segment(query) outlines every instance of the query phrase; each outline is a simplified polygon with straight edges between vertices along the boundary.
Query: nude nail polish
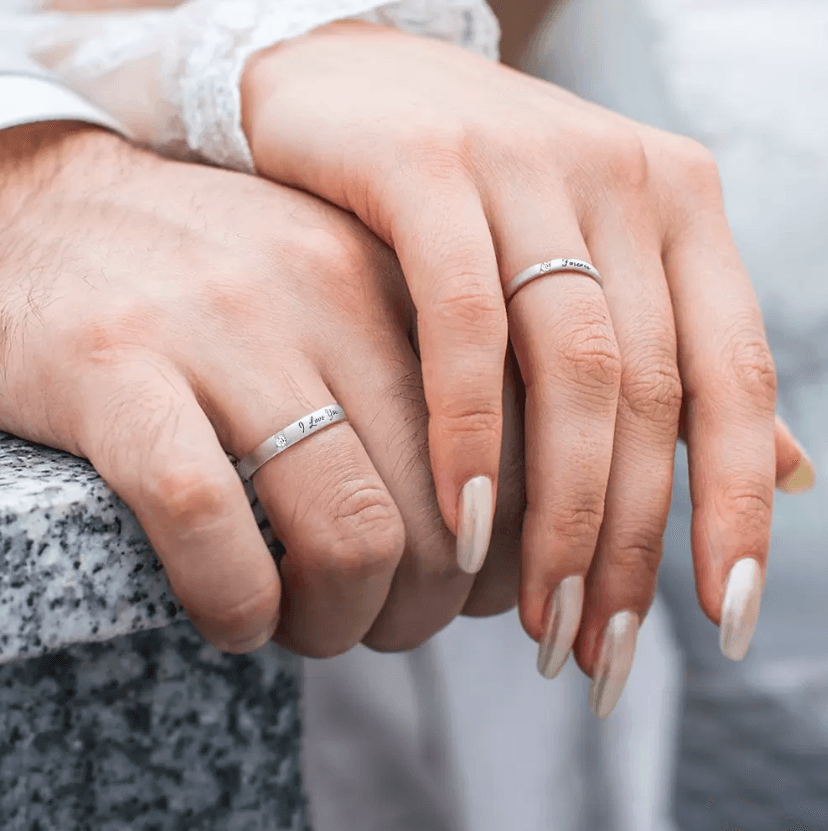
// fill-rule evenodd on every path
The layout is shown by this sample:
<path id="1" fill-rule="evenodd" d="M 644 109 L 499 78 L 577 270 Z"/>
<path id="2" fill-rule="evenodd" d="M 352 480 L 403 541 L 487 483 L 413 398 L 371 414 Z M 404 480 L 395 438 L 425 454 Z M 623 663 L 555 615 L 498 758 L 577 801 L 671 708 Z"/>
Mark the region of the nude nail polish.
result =
<path id="1" fill-rule="evenodd" d="M 758 562 L 752 558 L 743 558 L 733 566 L 728 577 L 721 613 L 720 636 L 720 648 L 725 657 L 735 661 L 742 660 L 746 654 L 753 636 L 758 619 L 763 589 L 763 580 L 761 568 Z"/>
<path id="2" fill-rule="evenodd" d="M 549 606 L 545 631 L 539 645 L 537 668 L 544 677 L 551 679 L 558 675 L 567 661 L 580 626 L 584 594 L 584 579 L 580 576 L 570 576 L 561 581 L 554 593 Z"/>
<path id="3" fill-rule="evenodd" d="M 590 705 L 597 718 L 606 718 L 612 711 L 620 698 L 633 665 L 638 631 L 640 623 L 638 616 L 631 611 L 623 611 L 615 614 L 608 622 L 604 631 L 600 654 L 595 666 L 590 692 Z"/>
<path id="4" fill-rule="evenodd" d="M 489 547 L 493 523 L 493 489 L 491 480 L 483 475 L 468 481 L 462 489 L 459 502 L 457 544 L 456 553 L 458 564 L 463 571 L 470 574 L 475 574 L 481 569 Z"/>
<path id="5" fill-rule="evenodd" d="M 804 453 L 797 468 L 779 485 L 779 489 L 785 493 L 790 494 L 797 494 L 806 492 L 810 490 L 814 487 L 816 480 L 816 475 L 812 461 Z"/>

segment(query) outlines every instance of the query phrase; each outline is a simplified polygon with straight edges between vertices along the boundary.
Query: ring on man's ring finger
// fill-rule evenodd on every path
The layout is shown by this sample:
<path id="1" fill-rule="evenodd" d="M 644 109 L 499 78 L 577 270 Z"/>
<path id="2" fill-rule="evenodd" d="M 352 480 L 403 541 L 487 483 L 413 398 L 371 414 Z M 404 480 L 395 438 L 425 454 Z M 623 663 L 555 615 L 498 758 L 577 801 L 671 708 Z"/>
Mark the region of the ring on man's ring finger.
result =
<path id="1" fill-rule="evenodd" d="M 310 435 L 335 423 L 348 420 L 344 410 L 339 404 L 334 403 L 313 412 L 294 422 L 262 442 L 249 454 L 240 460 L 236 466 L 237 472 L 243 481 L 248 482 L 261 467 L 276 456 Z"/>
<path id="2" fill-rule="evenodd" d="M 534 280 L 552 274 L 568 272 L 582 273 L 591 278 L 603 289 L 603 280 L 595 267 L 586 261 L 576 259 L 566 258 L 545 261 L 531 266 L 523 270 L 508 282 L 504 288 L 504 295 L 506 303 L 523 287 Z"/>

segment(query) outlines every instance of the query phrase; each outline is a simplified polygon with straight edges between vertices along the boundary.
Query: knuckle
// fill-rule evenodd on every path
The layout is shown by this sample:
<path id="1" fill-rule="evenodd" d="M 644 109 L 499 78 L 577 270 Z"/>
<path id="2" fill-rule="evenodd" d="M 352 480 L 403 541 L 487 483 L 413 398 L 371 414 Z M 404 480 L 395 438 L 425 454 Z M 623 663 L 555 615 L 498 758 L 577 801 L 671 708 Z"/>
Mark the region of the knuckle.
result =
<path id="1" fill-rule="evenodd" d="M 672 169 L 672 181 L 686 193 L 711 194 L 718 196 L 721 192 L 721 181 L 717 162 L 712 152 L 698 141 L 686 137 L 674 136 L 670 138 L 668 153 Z"/>
<path id="2" fill-rule="evenodd" d="M 261 303 L 261 286 L 257 284 L 267 272 L 260 261 L 248 255 L 249 267 L 238 270 L 246 276 L 230 284 L 224 279 L 206 279 L 197 291 L 197 307 L 202 318 L 215 322 L 224 337 L 233 338 L 242 330 L 260 327 L 268 310 L 268 304 Z"/>
<path id="3" fill-rule="evenodd" d="M 648 156 L 643 142 L 638 134 L 632 129 L 619 128 L 614 131 L 609 140 L 604 146 L 604 152 L 607 160 L 606 165 L 606 172 L 613 185 L 627 190 L 638 191 L 647 186 L 650 177 Z"/>
<path id="4" fill-rule="evenodd" d="M 607 563 L 620 582 L 625 581 L 633 589 L 640 590 L 642 586 L 648 589 L 654 588 L 658 569 L 662 558 L 663 540 L 661 534 L 641 532 L 626 534 L 624 538 L 607 551 Z"/>
<path id="5" fill-rule="evenodd" d="M 130 309 L 114 310 L 99 313 L 95 321 L 85 320 L 81 326 L 67 333 L 67 347 L 88 365 L 107 368 L 120 360 L 125 350 L 137 344 L 154 343 L 158 320 L 162 317 L 161 311 L 148 301 L 142 304 L 134 304 Z"/>
<path id="6" fill-rule="evenodd" d="M 432 113 L 425 107 L 418 113 L 415 123 L 407 123 L 397 145 L 411 170 L 424 179 L 442 181 L 454 179 L 467 168 L 468 160 L 472 157 L 471 137 L 467 128 L 461 121 L 446 118 L 444 113 Z"/>
<path id="7" fill-rule="evenodd" d="M 502 295 L 493 291 L 489 291 L 478 285 L 480 281 L 479 275 L 460 272 L 452 273 L 451 284 L 458 287 L 463 285 L 464 291 L 442 289 L 430 304 L 436 329 L 460 330 L 466 337 L 470 336 L 483 345 L 499 344 L 506 341 L 508 328 L 508 319 Z"/>
<path id="8" fill-rule="evenodd" d="M 721 492 L 720 500 L 722 516 L 728 519 L 735 517 L 743 534 L 754 536 L 765 534 L 772 510 L 774 494 L 774 483 L 758 474 L 745 475 L 727 482 Z"/>
<path id="9" fill-rule="evenodd" d="M 363 267 L 370 257 L 370 253 L 367 249 L 366 241 L 362 234 L 356 234 L 347 216 L 343 221 L 339 221 L 331 228 L 332 222 L 323 228 L 314 228 L 303 232 L 303 236 L 306 240 L 304 255 L 312 266 L 325 272 L 335 271 L 348 276 L 360 274 Z"/>
<path id="10" fill-rule="evenodd" d="M 381 249 L 377 238 L 365 233 L 362 227 L 354 227 L 348 216 L 338 219 L 335 228 L 315 229 L 307 240 L 303 240 L 304 250 L 304 264 L 301 257 L 294 261 L 293 268 L 299 263 L 296 274 L 315 274 L 324 293 L 324 303 L 352 314 L 355 308 L 363 315 L 372 313 L 378 302 L 377 283 L 368 277 L 380 273 L 393 274 L 393 268 L 386 252 Z"/>
<path id="11" fill-rule="evenodd" d="M 143 490 L 147 505 L 161 513 L 169 524 L 183 534 L 204 531 L 225 516 L 232 498 L 231 481 L 210 471 L 183 468 L 164 472 L 158 475 L 149 477 L 148 483 L 144 483 Z"/>
<path id="12" fill-rule="evenodd" d="M 668 362 L 657 362 L 637 371 L 626 372 L 621 385 L 621 398 L 633 414 L 651 421 L 670 423 L 677 421 L 683 398 L 683 389 L 677 366 Z"/>
<path id="13" fill-rule="evenodd" d="M 570 506 L 553 512 L 550 519 L 550 526 L 554 535 L 566 541 L 582 543 L 584 539 L 596 540 L 603 522 L 603 506 L 597 500 L 595 504 L 582 504 Z"/>
<path id="14" fill-rule="evenodd" d="M 775 364 L 767 342 L 761 337 L 747 337 L 732 341 L 730 348 L 725 351 L 726 359 L 730 374 L 735 380 L 740 390 L 747 394 L 752 402 L 764 408 L 775 406 L 777 390 L 777 378 Z"/>
<path id="15" fill-rule="evenodd" d="M 479 442 L 499 442 L 502 432 L 502 415 L 500 411 L 481 404 L 470 408 L 461 406 L 450 406 L 433 415 L 436 431 L 445 433 L 456 439 L 474 439 Z"/>
<path id="16" fill-rule="evenodd" d="M 339 488 L 330 505 L 330 515 L 333 521 L 334 537 L 329 551 L 323 553 L 326 559 L 341 573 L 354 580 L 360 580 L 386 574 L 395 567 L 401 557 L 405 543 L 405 529 L 398 511 L 390 496 L 385 489 L 375 484 L 356 481 L 347 481 Z"/>
<path id="17" fill-rule="evenodd" d="M 579 385 L 589 389 L 603 389 L 610 390 L 615 394 L 621 385 L 622 367 L 620 352 L 611 325 L 606 321 L 587 321 L 576 326 L 570 326 L 555 338 L 557 353 L 567 370 Z M 548 361 L 544 362 L 547 372 L 557 374 L 558 372 Z"/>

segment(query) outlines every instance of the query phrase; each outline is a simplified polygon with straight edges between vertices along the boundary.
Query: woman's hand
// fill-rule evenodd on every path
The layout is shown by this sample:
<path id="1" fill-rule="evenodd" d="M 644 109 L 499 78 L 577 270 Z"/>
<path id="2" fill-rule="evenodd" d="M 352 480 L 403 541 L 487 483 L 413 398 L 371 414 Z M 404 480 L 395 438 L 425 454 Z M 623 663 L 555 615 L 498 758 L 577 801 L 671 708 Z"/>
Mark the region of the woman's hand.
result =
<path id="1" fill-rule="evenodd" d="M 316 656 L 338 654 L 363 639 L 379 649 L 398 650 L 418 645 L 462 611 L 476 578 L 462 572 L 451 557 L 454 543 L 437 509 L 426 449 L 426 412 L 417 357 L 410 341 L 415 316 L 395 258 L 357 219 L 318 199 L 252 177 L 159 159 L 95 128 L 50 124 L 0 133 L 0 214 L 5 218 L 0 240 L 2 378 L 0 382 L 0 429 L 88 458 L 138 516 L 192 622 L 218 647 L 239 652 L 255 649 L 272 636 L 298 653 Z M 501 567 L 478 577 L 474 609 L 488 615 L 514 606 L 523 498 L 522 437 L 515 390 L 505 400 L 511 423 L 504 446 L 502 495 L 494 541 Z M 287 546 L 280 574 L 254 520 L 243 486 L 226 453 L 241 458 L 279 429 L 336 400 L 350 420 L 327 427 L 267 463 L 254 476 L 254 485 L 276 535 Z"/>
<path id="2" fill-rule="evenodd" d="M 521 612 L 526 631 L 541 644 L 541 668 L 554 675 L 578 630 L 578 662 L 595 680 L 596 710 L 611 708 L 631 663 L 637 627 L 652 600 L 670 501 L 674 452 L 682 410 L 686 418 L 694 515 L 692 541 L 700 602 L 707 616 L 722 627 L 722 650 L 734 660 L 743 656 L 755 626 L 768 549 L 774 485 L 776 376 L 757 302 L 727 226 L 715 163 L 699 144 L 619 118 L 551 86 L 442 43 L 358 22 L 335 24 L 258 54 L 247 66 L 242 87 L 244 125 L 260 174 L 309 191 L 355 213 L 397 252 L 415 304 L 429 421 L 429 448 L 442 516 L 458 538 L 458 559 L 466 571 L 478 570 L 486 552 L 489 513 L 500 453 L 502 372 L 507 340 L 507 311 L 502 286 L 525 267 L 558 257 L 591 260 L 603 277 L 605 290 L 583 275 L 570 273 L 536 280 L 519 291 L 508 306 L 509 329 L 526 390 L 527 510 L 523 533 Z"/>

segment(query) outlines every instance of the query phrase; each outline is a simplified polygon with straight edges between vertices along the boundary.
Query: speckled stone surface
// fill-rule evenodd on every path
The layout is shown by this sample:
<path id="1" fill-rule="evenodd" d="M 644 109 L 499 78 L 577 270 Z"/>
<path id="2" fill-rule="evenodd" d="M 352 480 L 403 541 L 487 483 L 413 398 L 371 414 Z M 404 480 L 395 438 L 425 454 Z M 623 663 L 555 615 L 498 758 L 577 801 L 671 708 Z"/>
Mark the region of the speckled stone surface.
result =
<path id="1" fill-rule="evenodd" d="M 165 625 L 182 615 L 181 606 L 175 601 L 161 567 L 131 511 L 117 498 L 87 462 L 48 448 L 32 445 L 0 432 L 0 663 L 23 657 L 34 656 L 72 644 L 101 640 Z"/>
<path id="2" fill-rule="evenodd" d="M 87 644 L 0 667 L 0 827 L 4 831 L 302 831 L 308 828 L 300 778 L 297 661 L 271 644 L 248 657 L 228 655 L 208 646 L 187 621 L 158 630 L 135 634 L 101 644 Z"/>
<path id="3" fill-rule="evenodd" d="M 0 831 L 305 831 L 308 827 L 300 764 L 299 660 L 271 644 L 250 656 L 225 655 L 208 645 L 187 621 L 136 519 L 86 462 L 0 433 Z"/>

